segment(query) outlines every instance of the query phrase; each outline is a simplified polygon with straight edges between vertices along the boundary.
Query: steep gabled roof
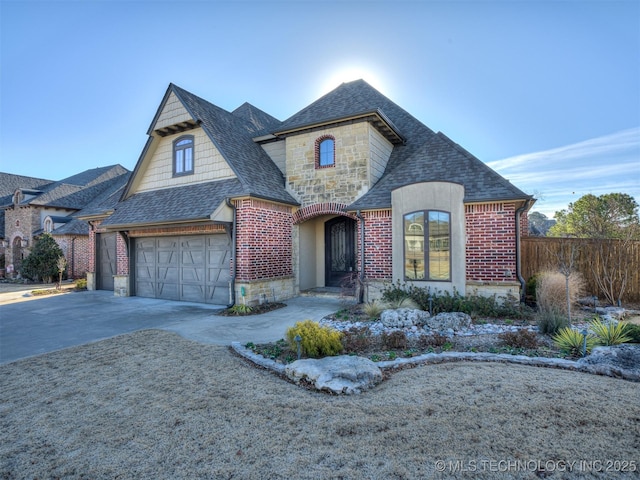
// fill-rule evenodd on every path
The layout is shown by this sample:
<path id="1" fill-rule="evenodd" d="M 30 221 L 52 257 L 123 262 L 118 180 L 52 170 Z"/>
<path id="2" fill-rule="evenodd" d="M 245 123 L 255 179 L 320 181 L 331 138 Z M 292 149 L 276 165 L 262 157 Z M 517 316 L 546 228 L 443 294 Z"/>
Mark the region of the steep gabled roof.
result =
<path id="1" fill-rule="evenodd" d="M 366 194 L 351 205 L 349 209 L 386 208 L 391 207 L 391 191 L 401 186 L 424 181 L 445 181 L 464 184 L 465 188 L 465 202 L 526 199 L 530 197 L 443 134 L 435 132 L 362 80 L 343 84 L 284 121 L 279 128 L 280 132 L 293 131 L 348 118 L 363 112 L 380 111 L 404 139 L 404 144 L 395 144 L 382 178 Z"/>
<path id="2" fill-rule="evenodd" d="M 249 103 L 246 102 L 234 110 L 233 110 L 232 114 L 254 125 L 255 129 L 254 135 L 259 135 L 261 132 L 270 131 L 278 127 L 281 123 L 278 119 L 257 108 Z"/>
<path id="3" fill-rule="evenodd" d="M 240 193 L 291 204 L 297 204 L 294 198 L 286 191 L 284 178 L 281 172 L 261 147 L 252 140 L 257 130 L 254 122 L 245 120 L 244 115 L 250 108 L 242 108 L 239 116 L 235 115 L 200 98 L 172 84 L 168 87 L 178 98 L 190 114 L 200 125 L 236 175 L 244 191 Z M 253 120 L 270 121 L 266 115 L 257 114 L 258 110 L 252 107 L 251 111 L 257 115 Z"/>

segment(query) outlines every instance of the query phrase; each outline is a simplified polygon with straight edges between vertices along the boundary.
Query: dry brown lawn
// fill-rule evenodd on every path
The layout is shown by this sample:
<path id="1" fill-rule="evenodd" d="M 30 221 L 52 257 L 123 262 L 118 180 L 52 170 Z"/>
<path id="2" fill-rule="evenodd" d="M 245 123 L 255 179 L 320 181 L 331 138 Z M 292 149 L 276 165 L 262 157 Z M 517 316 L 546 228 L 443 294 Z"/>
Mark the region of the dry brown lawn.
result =
<path id="1" fill-rule="evenodd" d="M 0 478 L 180 479 L 185 478 L 245 479 L 310 478 L 388 479 L 397 478 L 636 478 L 640 473 L 616 473 L 617 468 L 640 469 L 640 384 L 576 372 L 502 364 L 455 363 L 417 367 L 395 373 L 375 389 L 357 396 L 331 396 L 297 387 L 267 371 L 256 368 L 223 347 L 195 343 L 168 332 L 144 331 L 0 366 Z"/>

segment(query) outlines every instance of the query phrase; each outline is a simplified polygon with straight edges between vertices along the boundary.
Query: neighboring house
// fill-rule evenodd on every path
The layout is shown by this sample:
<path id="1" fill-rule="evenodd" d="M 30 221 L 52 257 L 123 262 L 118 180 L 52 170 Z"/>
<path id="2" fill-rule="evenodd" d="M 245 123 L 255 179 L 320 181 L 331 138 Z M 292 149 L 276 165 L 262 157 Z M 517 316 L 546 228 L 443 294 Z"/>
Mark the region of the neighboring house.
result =
<path id="1" fill-rule="evenodd" d="M 244 301 L 249 304 L 285 299 L 313 288 L 339 286 L 347 279 L 360 279 L 359 299 L 376 299 L 383 284 L 398 280 L 441 291 L 518 296 L 523 281 L 519 277 L 519 232 L 527 232 L 527 212 L 534 200 L 443 134 L 434 132 L 362 80 L 343 84 L 283 122 L 246 103 L 230 113 L 172 84 L 168 88 L 148 130 L 148 139 L 116 210 L 81 218 L 90 221 L 98 249 L 92 253 L 90 288 L 99 286 L 105 249 L 112 249 L 107 257 L 116 259 L 116 294 L 224 304 Z"/>
<path id="2" fill-rule="evenodd" d="M 60 181 L 40 180 L 8 174 L 0 173 L 0 183 L 3 187 L 0 203 L 2 207 L 3 237 L 3 246 L 5 250 L 5 267 L 7 275 L 19 275 L 22 261 L 28 254 L 36 238 L 43 233 L 50 233 L 61 248 L 67 261 L 68 276 L 75 278 L 85 276 L 89 266 L 89 253 L 93 250 L 89 245 L 89 227 L 87 222 L 76 219 L 75 214 L 95 204 L 118 191 L 126 184 L 130 172 L 119 165 L 88 170 Z"/>

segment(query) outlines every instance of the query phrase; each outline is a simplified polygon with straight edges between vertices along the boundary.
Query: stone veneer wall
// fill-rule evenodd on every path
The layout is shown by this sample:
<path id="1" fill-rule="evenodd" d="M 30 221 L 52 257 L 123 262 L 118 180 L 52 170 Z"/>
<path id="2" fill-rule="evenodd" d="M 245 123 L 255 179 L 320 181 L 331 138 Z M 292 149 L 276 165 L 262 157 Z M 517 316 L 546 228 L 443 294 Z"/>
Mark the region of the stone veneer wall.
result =
<path id="1" fill-rule="evenodd" d="M 338 203 L 349 204 L 366 192 L 378 178 L 388 158 L 384 157 L 391 152 L 391 148 L 384 148 L 386 141 L 378 134 L 372 133 L 373 127 L 366 121 L 290 136 L 286 140 L 286 164 L 287 186 L 300 201 L 303 206 L 327 203 Z M 316 139 L 328 136 L 335 138 L 335 166 L 315 168 Z M 372 153 L 372 145 L 376 147 L 374 164 L 370 165 Z"/>

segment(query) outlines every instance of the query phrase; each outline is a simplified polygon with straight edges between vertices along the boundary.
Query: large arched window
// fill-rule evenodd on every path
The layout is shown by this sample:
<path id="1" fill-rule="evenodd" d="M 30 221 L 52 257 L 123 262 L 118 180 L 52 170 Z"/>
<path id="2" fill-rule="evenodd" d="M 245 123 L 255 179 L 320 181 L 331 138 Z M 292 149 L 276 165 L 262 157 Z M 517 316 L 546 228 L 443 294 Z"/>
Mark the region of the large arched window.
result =
<path id="1" fill-rule="evenodd" d="M 316 168 L 320 168 L 331 167 L 335 165 L 335 139 L 331 136 L 327 135 L 321 137 L 316 140 Z"/>
<path id="2" fill-rule="evenodd" d="M 448 212 L 432 210 L 414 212 L 404 215 L 404 238 L 405 242 L 404 259 L 404 279 L 411 280 L 451 281 L 451 256 L 450 241 L 451 237 L 450 216 Z"/>
<path id="3" fill-rule="evenodd" d="M 173 144 L 173 155 L 174 175 L 179 175 L 192 174 L 194 170 L 194 137 L 190 135 L 182 136 L 175 140 Z"/>

